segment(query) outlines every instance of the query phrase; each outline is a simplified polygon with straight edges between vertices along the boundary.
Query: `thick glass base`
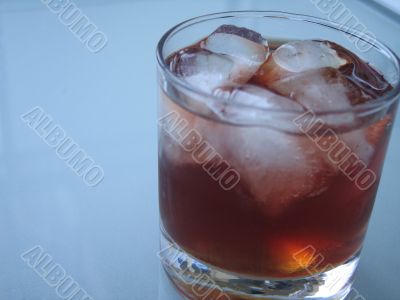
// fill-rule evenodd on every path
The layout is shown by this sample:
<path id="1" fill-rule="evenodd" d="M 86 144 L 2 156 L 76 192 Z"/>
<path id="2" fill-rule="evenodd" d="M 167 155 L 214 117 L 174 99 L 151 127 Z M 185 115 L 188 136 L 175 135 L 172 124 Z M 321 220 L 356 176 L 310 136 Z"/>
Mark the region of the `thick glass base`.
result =
<path id="1" fill-rule="evenodd" d="M 307 277 L 288 279 L 259 279 L 251 278 L 222 270 L 199 261 L 187 253 L 172 241 L 163 231 L 161 234 L 161 251 L 158 253 L 167 274 L 176 287 L 186 298 L 196 300 L 210 300 L 263 299 L 300 299 L 343 300 L 352 290 L 353 276 L 359 260 L 359 253 L 342 265 L 328 271 Z"/>

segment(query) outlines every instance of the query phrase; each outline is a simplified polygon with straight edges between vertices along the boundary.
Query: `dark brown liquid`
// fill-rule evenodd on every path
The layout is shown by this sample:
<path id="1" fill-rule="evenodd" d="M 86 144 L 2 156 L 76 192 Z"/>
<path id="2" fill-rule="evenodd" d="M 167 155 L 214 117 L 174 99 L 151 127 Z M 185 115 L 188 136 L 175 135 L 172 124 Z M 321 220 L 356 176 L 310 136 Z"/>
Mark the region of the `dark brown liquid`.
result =
<path id="1" fill-rule="evenodd" d="M 340 171 L 330 182 L 328 189 L 317 196 L 305 198 L 295 202 L 275 216 L 266 216 L 258 202 L 253 199 L 248 186 L 242 181 L 233 189 L 229 191 L 223 190 L 203 169 L 201 165 L 193 164 L 185 164 L 177 165 L 168 159 L 163 144 L 171 137 L 161 132 L 159 166 L 160 208 L 162 223 L 166 231 L 178 245 L 200 260 L 226 270 L 257 277 L 282 278 L 305 276 L 345 262 L 360 250 L 371 212 L 379 180 L 366 191 L 362 191 Z M 367 63 L 344 67 L 341 71 L 370 95 L 376 96 L 391 88 L 379 73 L 371 69 Z M 391 116 L 364 129 L 375 149 L 368 166 L 379 176 L 381 171 L 390 131 Z M 315 252 L 307 254 L 324 258 L 319 264 L 313 265 L 307 262 L 303 263 L 293 256 L 310 245 L 314 248 Z M 357 76 L 370 81 L 372 86 L 361 83 Z M 291 185 L 290 181 L 281 184 Z M 280 202 L 278 198 L 270 200 Z"/>
<path id="2" fill-rule="evenodd" d="M 199 259 L 224 269 L 253 276 L 286 277 L 305 275 L 311 271 L 309 267 L 306 271 L 292 255 L 311 244 L 316 250 L 312 255 L 323 254 L 324 260 L 313 272 L 326 268 L 329 264 L 336 265 L 346 261 L 360 249 L 373 204 L 378 183 L 366 191 L 360 191 L 355 184 L 344 175 L 340 173 L 331 181 L 329 189 L 316 197 L 306 198 L 293 204 L 276 217 L 266 216 L 259 205 L 248 192 L 246 185 L 241 182 L 232 191 L 224 191 L 198 164 L 177 166 L 166 159 L 161 151 L 159 167 L 160 201 L 161 217 L 166 231 L 179 245 Z M 369 167 L 379 175 L 385 152 L 388 132 L 380 140 L 373 158 Z"/>

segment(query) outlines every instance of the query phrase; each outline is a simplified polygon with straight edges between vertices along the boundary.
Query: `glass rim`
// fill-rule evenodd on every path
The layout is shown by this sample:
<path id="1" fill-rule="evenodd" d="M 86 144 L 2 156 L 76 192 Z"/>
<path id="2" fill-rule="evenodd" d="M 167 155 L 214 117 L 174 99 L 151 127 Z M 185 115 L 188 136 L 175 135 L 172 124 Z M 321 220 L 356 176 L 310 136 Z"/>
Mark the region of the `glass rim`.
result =
<path id="1" fill-rule="evenodd" d="M 363 32 L 329 20 L 304 14 L 270 10 L 239 10 L 235 11 L 228 11 L 206 14 L 183 21 L 174 26 L 164 33 L 157 45 L 156 52 L 158 66 L 164 72 L 164 76 L 174 84 L 187 92 L 196 94 L 207 100 L 223 99 L 223 98 L 206 92 L 190 84 L 173 73 L 170 69 L 163 54 L 164 47 L 171 37 L 183 30 L 194 25 L 211 20 L 227 18 L 267 18 L 282 19 L 312 23 L 333 29 L 355 37 L 368 43 L 389 59 L 395 67 L 397 74 L 396 82 L 391 84 L 393 88 L 383 95 L 377 98 L 373 101 L 355 105 L 349 108 L 314 111 L 315 115 L 323 115 L 340 114 L 352 112 L 366 114 L 373 113 L 379 111 L 392 104 L 400 94 L 400 59 L 389 47 L 375 38 Z M 299 114 L 299 110 L 275 109 L 262 108 L 244 104 L 239 104 L 235 103 L 231 105 L 235 108 L 241 108 L 272 113 L 281 113 Z"/>

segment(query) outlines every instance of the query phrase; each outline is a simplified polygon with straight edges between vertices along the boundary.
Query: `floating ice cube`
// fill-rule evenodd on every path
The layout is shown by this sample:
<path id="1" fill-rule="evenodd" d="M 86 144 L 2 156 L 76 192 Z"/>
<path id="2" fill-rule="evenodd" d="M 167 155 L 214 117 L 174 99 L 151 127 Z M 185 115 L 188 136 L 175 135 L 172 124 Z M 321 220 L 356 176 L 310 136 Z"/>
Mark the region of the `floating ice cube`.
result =
<path id="1" fill-rule="evenodd" d="M 346 78 L 338 71 L 332 68 L 322 68 L 292 75 L 274 82 L 271 86 L 272 88 L 282 94 L 294 99 L 308 109 L 316 112 L 334 110 L 351 109 L 351 101 L 356 101 L 357 98 L 363 97 L 363 94 L 360 88 L 355 85 Z"/>
<path id="2" fill-rule="evenodd" d="M 276 81 L 292 75 L 320 68 L 331 68 L 338 69 L 342 74 L 351 79 L 354 83 L 362 88 L 366 94 L 370 95 L 374 98 L 381 96 L 392 88 L 381 74 L 355 54 L 341 46 L 335 43 L 327 41 L 318 41 L 306 40 L 304 41 L 297 41 L 284 44 L 279 47 L 270 55 L 268 59 L 260 68 L 253 78 L 254 81 L 267 87 L 269 87 Z M 363 98 L 358 100 L 367 101 L 372 100 L 369 98 Z M 353 102 L 351 104 L 359 104 Z"/>
<path id="3" fill-rule="evenodd" d="M 254 85 L 247 84 L 241 86 L 220 88 L 214 91 L 214 94 L 224 99 L 222 107 L 220 104 L 213 110 L 217 115 L 224 120 L 238 123 L 255 124 L 262 124 L 270 127 L 279 128 L 279 130 L 293 130 L 293 123 L 291 118 L 285 117 L 285 112 L 291 112 L 300 113 L 305 110 L 300 104 L 288 98 L 283 97 L 268 90 Z"/>
<path id="4" fill-rule="evenodd" d="M 290 97 L 315 114 L 317 118 L 321 120 L 325 128 L 329 128 L 339 133 L 343 130 L 347 130 L 351 129 L 349 133 L 344 134 L 340 137 L 346 145 L 362 159 L 367 163 L 371 157 L 373 150 L 367 141 L 363 130 L 353 130 L 360 124 L 355 112 L 352 109 L 353 104 L 368 101 L 372 98 L 363 91 L 363 90 L 334 68 L 328 67 L 295 74 L 276 81 L 270 87 L 282 94 Z M 320 112 L 328 112 L 323 114 Z"/>
<path id="5" fill-rule="evenodd" d="M 245 85 L 231 89 L 225 96 L 227 100 L 227 106 L 232 105 L 244 105 L 250 107 L 265 109 L 269 109 L 273 111 L 287 110 L 292 111 L 298 111 L 300 112 L 304 110 L 299 104 L 292 100 L 274 93 L 268 90 L 254 85 L 247 84 Z"/>
<path id="6" fill-rule="evenodd" d="M 363 91 L 363 90 L 334 68 L 329 67 L 293 74 L 282 79 L 277 80 L 270 84 L 270 88 L 282 94 L 295 100 L 309 110 L 315 113 L 322 112 L 343 110 L 346 112 L 333 114 L 327 114 L 321 117 L 329 126 L 339 126 L 344 127 L 356 124 L 357 120 L 356 116 L 352 111 L 352 104 L 368 101 L 372 98 Z"/>
<path id="7" fill-rule="evenodd" d="M 307 196 L 317 195 L 327 189 L 331 178 L 335 171 L 321 155 L 320 151 L 312 143 L 308 138 L 284 133 L 277 130 L 256 126 L 234 126 L 205 119 L 186 111 L 164 96 L 162 108 L 162 114 L 166 114 L 172 111 L 177 112 L 180 117 L 175 120 L 185 119 L 188 123 L 187 128 L 194 128 L 201 134 L 202 138 L 206 141 L 240 174 L 241 186 L 245 186 L 250 195 L 254 199 L 254 203 L 269 216 L 281 214 L 291 205 Z M 240 89 L 230 92 L 231 100 L 239 102 L 243 101 L 247 105 L 255 105 L 260 101 L 270 103 L 259 105 L 269 107 L 280 107 L 284 106 L 301 109 L 299 105 L 289 99 L 281 97 L 267 91 L 265 99 L 259 94 L 260 90 L 256 87 L 250 86 L 245 86 Z M 161 131 L 163 150 L 162 155 L 177 166 L 188 165 L 197 165 L 190 154 L 165 131 Z M 249 103 L 246 94 L 252 93 L 252 99 L 257 103 Z M 287 102 L 283 106 L 278 105 L 280 100 Z"/>
<path id="8" fill-rule="evenodd" d="M 235 61 L 235 74 L 236 82 L 243 83 L 247 82 L 257 70 L 265 61 L 268 56 L 269 52 L 267 41 L 258 33 L 248 29 L 231 25 L 224 25 L 219 28 L 203 41 L 201 46 L 209 51 L 230 57 Z"/>
<path id="9" fill-rule="evenodd" d="M 323 42 L 306 40 L 307 41 L 297 41 L 288 43 L 281 46 L 273 53 L 273 57 L 276 63 L 283 69 L 293 73 L 297 73 L 319 68 L 328 67 L 338 68 L 348 62 L 341 58 L 336 51 L 327 44 Z"/>
<path id="10" fill-rule="evenodd" d="M 171 70 L 180 77 L 182 78 L 193 86 L 207 92 L 212 92 L 217 87 L 225 85 L 230 83 L 234 65 L 233 61 L 229 58 L 224 56 L 215 54 L 203 49 L 185 49 L 177 53 L 171 62 Z"/>
<path id="11" fill-rule="evenodd" d="M 177 166 L 186 165 L 197 165 L 196 161 L 192 158 L 192 153 L 194 149 L 187 148 L 188 143 L 193 142 L 193 145 L 198 145 L 203 142 L 207 142 L 218 151 L 224 153 L 222 147 L 225 143 L 221 138 L 227 130 L 231 130 L 231 127 L 222 124 L 218 122 L 201 116 L 188 110 L 175 102 L 162 92 L 161 97 L 161 103 L 159 109 L 159 131 L 160 145 L 162 145 L 162 155 Z M 211 110 L 209 110 L 208 114 L 212 114 Z M 192 104 L 191 108 L 197 104 Z"/>
<path id="12" fill-rule="evenodd" d="M 322 156 L 322 154 L 307 137 L 288 134 L 266 128 L 245 127 L 224 133 L 224 143 L 228 150 L 225 154 L 232 166 L 239 172 L 243 185 L 247 187 L 254 200 L 268 216 L 275 216 L 282 213 L 292 205 L 308 196 L 315 196 L 328 189 L 330 180 L 336 171 Z"/>
<path id="13" fill-rule="evenodd" d="M 346 64 L 348 62 L 339 56 L 336 50 L 332 49 L 327 43 L 320 41 L 304 40 L 306 41 L 297 41 L 284 44 L 274 51 L 267 61 L 263 64 L 257 73 L 254 78 L 255 81 L 268 87 L 275 81 L 286 77 L 293 74 L 326 67 L 338 68 Z"/>
<path id="14" fill-rule="evenodd" d="M 211 52 L 230 56 L 236 58 L 245 60 L 247 62 L 260 64 L 265 61 L 268 54 L 268 45 L 266 40 L 258 33 L 248 29 L 231 25 L 223 25 L 210 35 L 204 42 L 203 47 Z"/>

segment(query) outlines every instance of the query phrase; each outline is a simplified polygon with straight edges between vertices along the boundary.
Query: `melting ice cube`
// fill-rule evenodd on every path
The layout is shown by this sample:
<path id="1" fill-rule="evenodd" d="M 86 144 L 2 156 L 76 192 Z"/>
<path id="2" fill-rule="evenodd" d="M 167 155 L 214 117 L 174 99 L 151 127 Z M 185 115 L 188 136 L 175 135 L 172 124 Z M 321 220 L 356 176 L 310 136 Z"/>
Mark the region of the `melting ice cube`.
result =
<path id="1" fill-rule="evenodd" d="M 235 72 L 234 76 L 236 82 L 243 83 L 247 82 L 264 62 L 269 54 L 269 50 L 267 42 L 259 33 L 248 29 L 231 25 L 223 25 L 203 41 L 202 47 L 212 52 L 227 56 L 234 60 L 235 64 Z"/>

